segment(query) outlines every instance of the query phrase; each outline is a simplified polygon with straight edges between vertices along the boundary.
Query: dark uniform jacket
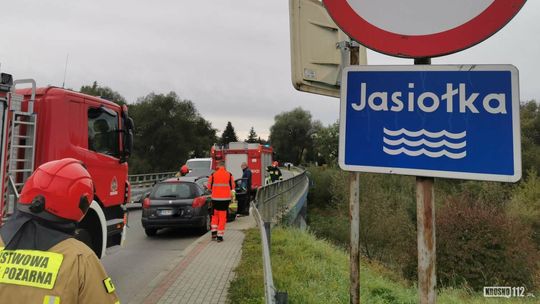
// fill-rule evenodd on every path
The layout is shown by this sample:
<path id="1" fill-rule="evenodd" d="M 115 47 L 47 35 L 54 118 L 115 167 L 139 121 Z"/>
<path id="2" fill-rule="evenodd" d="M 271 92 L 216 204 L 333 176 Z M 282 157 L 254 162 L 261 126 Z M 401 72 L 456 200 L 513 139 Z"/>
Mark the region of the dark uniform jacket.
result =
<path id="1" fill-rule="evenodd" d="M 268 166 L 267 169 L 268 173 L 269 171 L 271 181 L 274 182 L 279 180 L 282 178 L 282 174 L 280 169 L 277 167 L 272 166 Z"/>

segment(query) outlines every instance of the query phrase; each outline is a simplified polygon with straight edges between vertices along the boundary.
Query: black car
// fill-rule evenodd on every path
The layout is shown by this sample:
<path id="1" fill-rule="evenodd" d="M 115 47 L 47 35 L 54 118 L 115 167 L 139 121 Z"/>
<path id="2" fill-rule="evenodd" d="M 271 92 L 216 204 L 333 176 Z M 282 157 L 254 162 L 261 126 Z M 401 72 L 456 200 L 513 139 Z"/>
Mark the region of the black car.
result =
<path id="1" fill-rule="evenodd" d="M 208 180 L 209 180 L 208 176 L 190 176 L 189 174 L 184 177 L 182 177 L 183 180 L 190 181 L 194 182 L 201 186 L 210 197 L 210 191 L 206 189 L 208 189 Z M 227 222 L 235 221 L 237 212 L 238 206 L 237 204 L 230 204 L 228 209 L 227 212 Z M 238 200 L 239 194 L 238 196 L 239 191 L 243 191 L 238 188 L 236 190 L 236 196 Z M 241 184 L 240 183 L 240 180 L 236 181 L 237 185 Z M 241 192 L 240 195 L 241 196 L 243 192 Z"/>
<path id="2" fill-rule="evenodd" d="M 177 228 L 187 228 L 192 227 L 199 228 L 202 232 L 206 232 L 210 230 L 210 200 L 208 197 L 208 192 L 202 187 L 203 182 L 193 178 L 182 177 L 168 179 L 153 186 L 152 190 L 147 198 L 144 199 L 142 207 L 142 216 L 141 221 L 147 235 L 152 237 L 156 234 L 158 229 L 170 227 Z"/>

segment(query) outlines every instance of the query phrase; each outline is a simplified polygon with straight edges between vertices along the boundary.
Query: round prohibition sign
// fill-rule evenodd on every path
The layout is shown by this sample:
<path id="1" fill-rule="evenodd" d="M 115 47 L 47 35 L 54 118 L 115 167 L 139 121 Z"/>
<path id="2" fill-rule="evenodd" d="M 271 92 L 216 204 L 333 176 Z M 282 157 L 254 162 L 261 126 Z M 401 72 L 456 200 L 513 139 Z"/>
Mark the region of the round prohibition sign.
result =
<path id="1" fill-rule="evenodd" d="M 527 0 L 409 0 L 405 1 L 387 0 L 323 0 L 326 9 L 338 26 L 353 39 L 373 50 L 393 56 L 411 58 L 434 57 L 454 53 L 470 47 L 483 41 L 504 27 L 519 11 Z"/>

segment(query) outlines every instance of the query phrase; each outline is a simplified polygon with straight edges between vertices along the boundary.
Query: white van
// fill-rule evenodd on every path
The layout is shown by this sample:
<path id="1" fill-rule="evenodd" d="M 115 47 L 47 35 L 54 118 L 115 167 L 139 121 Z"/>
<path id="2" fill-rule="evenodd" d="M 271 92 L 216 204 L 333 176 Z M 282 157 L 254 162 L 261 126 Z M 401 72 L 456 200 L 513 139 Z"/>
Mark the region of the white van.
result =
<path id="1" fill-rule="evenodd" d="M 187 176 L 199 177 L 200 176 L 209 176 L 212 172 L 212 158 L 192 158 L 194 159 L 189 159 L 186 163 L 190 171 Z"/>

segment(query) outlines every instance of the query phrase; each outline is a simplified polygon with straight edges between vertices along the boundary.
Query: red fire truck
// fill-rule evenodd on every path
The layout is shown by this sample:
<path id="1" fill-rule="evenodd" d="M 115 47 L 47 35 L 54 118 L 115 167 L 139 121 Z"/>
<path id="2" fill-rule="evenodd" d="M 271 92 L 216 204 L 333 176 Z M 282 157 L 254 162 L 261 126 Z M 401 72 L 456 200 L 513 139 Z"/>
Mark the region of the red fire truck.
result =
<path id="1" fill-rule="evenodd" d="M 232 142 L 227 145 L 223 146 L 214 145 L 211 150 L 211 156 L 213 160 L 212 164 L 214 171 L 216 168 L 217 162 L 223 160 L 228 171 L 232 173 L 234 178 L 238 179 L 242 177 L 241 165 L 245 161 L 252 172 L 252 188 L 256 188 L 264 185 L 264 181 L 268 174 L 266 167 L 272 165 L 272 154 L 273 150 L 270 146 L 253 143 L 237 142 Z"/>
<path id="2" fill-rule="evenodd" d="M 14 211 L 16 198 L 26 180 L 39 165 L 49 161 L 69 157 L 83 161 L 92 177 L 95 185 L 95 197 L 86 216 L 79 225 L 77 231 L 78 238 L 94 250 L 98 257 L 102 257 L 107 247 L 121 244 L 125 235 L 125 203 L 129 202 L 130 190 L 127 159 L 132 151 L 133 143 L 133 122 L 128 115 L 127 108 L 103 99 L 56 87 L 36 88 L 36 82 L 30 79 L 13 81 L 11 75 L 2 73 L 0 84 L 0 121 L 1 133 L 0 152 L 1 156 L 0 173 L 0 208 L 1 214 L 0 221 L 6 221 Z M 21 89 L 17 88 L 22 85 L 29 87 Z"/>

